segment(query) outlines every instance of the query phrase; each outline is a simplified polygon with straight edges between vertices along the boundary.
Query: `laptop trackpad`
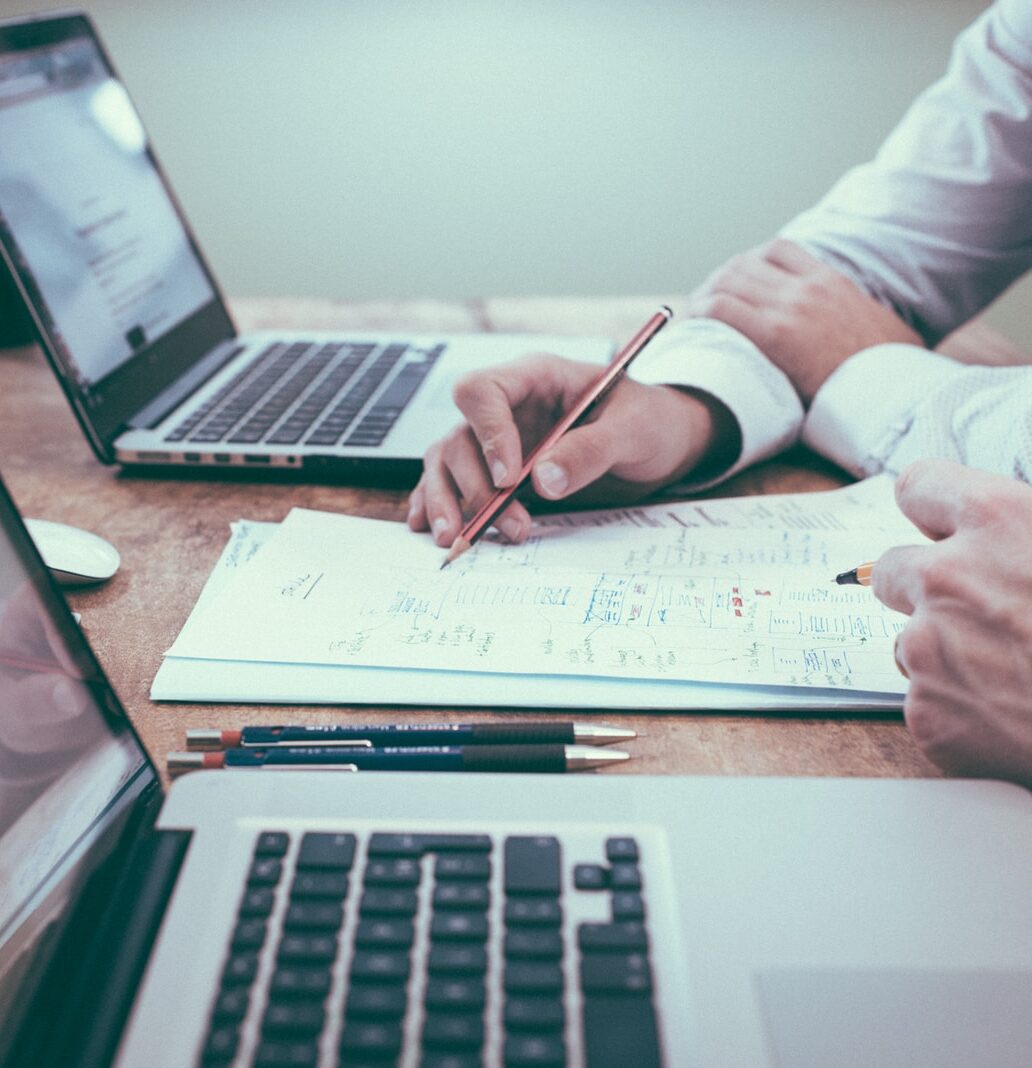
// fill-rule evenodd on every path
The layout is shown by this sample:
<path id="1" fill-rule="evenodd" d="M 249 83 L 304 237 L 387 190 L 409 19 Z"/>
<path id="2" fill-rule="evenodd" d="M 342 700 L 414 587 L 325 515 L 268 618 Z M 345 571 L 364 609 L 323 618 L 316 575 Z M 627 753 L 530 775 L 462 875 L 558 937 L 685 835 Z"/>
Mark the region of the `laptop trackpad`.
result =
<path id="1" fill-rule="evenodd" d="M 900 1066 L 986 1065 L 1001 1066 L 1029 1065 L 1032 1052 L 1032 972 L 985 971 L 788 969 L 767 971 L 757 974 L 758 997 L 772 1059 L 777 1068 Z"/>

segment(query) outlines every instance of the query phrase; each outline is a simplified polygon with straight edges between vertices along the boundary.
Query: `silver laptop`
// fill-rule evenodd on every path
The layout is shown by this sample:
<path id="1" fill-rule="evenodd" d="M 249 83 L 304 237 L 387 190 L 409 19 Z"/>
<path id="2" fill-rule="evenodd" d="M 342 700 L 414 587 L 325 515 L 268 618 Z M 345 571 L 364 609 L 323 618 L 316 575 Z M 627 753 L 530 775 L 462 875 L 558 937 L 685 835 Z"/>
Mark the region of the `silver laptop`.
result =
<path id="1" fill-rule="evenodd" d="M 600 363 L 612 353 L 609 340 L 526 335 L 398 335 L 363 331 L 343 336 L 313 330 L 293 337 L 271 332 L 238 335 L 217 286 L 158 163 L 138 116 L 86 15 L 69 13 L 0 23 L 0 251 L 34 322 L 40 341 L 99 459 L 124 464 L 276 467 L 316 475 L 411 479 L 427 446 L 460 419 L 450 394 L 457 376 L 541 349 Z"/>
<path id="2" fill-rule="evenodd" d="M 201 771 L 177 780 L 167 796 L 122 709 L 0 484 L 0 1065 L 210 1066 L 215 1065 L 397 1065 L 414 1068 L 568 1065 L 608 1068 L 709 1065 L 842 1066 L 1027 1065 L 1032 1042 L 1032 797 L 1019 787 L 977 781 L 708 778 L 646 775 Z"/>

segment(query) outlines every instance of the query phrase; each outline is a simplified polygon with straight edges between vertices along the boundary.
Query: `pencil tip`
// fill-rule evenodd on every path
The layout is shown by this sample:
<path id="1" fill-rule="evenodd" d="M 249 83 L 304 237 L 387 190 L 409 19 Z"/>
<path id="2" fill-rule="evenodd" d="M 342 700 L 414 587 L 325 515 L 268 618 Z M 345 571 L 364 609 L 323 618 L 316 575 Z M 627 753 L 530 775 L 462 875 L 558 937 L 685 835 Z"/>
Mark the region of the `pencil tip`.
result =
<path id="1" fill-rule="evenodd" d="M 858 584 L 857 570 L 855 568 L 839 574 L 835 577 L 835 582 L 840 585 L 847 584 Z"/>
<path id="2" fill-rule="evenodd" d="M 454 541 L 446 557 L 439 570 L 443 570 L 446 566 L 465 552 L 471 547 L 471 542 L 465 538 L 459 535 Z"/>

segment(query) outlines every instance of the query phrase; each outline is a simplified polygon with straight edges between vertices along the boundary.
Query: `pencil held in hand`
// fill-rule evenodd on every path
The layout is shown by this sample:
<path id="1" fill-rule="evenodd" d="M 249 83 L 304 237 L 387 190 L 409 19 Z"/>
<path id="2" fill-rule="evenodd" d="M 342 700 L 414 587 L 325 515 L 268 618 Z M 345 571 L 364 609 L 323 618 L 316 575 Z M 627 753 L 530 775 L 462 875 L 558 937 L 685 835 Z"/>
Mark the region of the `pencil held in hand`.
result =
<path id="1" fill-rule="evenodd" d="M 537 459 L 602 400 L 644 348 L 673 316 L 672 310 L 664 304 L 648 320 L 580 396 L 558 422 L 530 452 L 512 485 L 497 490 L 463 528 L 450 547 L 442 568 L 467 551 L 485 532 L 508 505 L 520 487 L 530 476 Z"/>
<path id="2" fill-rule="evenodd" d="M 871 575 L 873 568 L 873 563 L 864 563 L 848 571 L 838 574 L 835 579 L 836 583 L 841 585 L 850 584 L 854 584 L 868 586 L 871 582 Z"/>

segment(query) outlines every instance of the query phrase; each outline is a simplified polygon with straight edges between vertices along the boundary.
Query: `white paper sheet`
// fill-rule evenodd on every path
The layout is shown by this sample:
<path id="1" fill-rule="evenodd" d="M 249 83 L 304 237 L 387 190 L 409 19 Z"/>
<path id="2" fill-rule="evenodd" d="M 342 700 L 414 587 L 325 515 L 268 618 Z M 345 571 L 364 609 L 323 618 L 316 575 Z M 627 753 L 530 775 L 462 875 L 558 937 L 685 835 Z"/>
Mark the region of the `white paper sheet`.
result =
<path id="1" fill-rule="evenodd" d="M 921 538 L 894 508 L 890 480 L 881 478 L 829 493 L 719 500 L 549 517 L 538 523 L 531 542 L 518 548 L 483 542 L 441 572 L 442 551 L 400 525 L 298 510 L 271 532 L 267 525 L 239 524 L 210 583 L 154 682 L 154 699 L 672 708 L 898 707 L 905 683 L 895 670 L 890 644 L 903 619 L 881 607 L 866 588 L 834 586 L 831 576 L 897 543 Z"/>

